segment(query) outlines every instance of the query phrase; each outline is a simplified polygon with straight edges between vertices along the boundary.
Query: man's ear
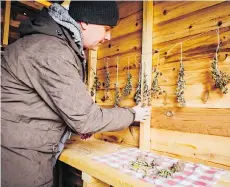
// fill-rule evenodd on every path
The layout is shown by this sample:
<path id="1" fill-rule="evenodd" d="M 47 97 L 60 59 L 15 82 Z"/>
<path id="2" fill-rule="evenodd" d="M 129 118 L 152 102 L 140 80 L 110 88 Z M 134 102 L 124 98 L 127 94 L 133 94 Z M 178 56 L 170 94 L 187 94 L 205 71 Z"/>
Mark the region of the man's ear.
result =
<path id="1" fill-rule="evenodd" d="M 82 22 L 80 22 L 80 24 L 83 30 L 87 30 L 88 28 L 88 23 Z"/>

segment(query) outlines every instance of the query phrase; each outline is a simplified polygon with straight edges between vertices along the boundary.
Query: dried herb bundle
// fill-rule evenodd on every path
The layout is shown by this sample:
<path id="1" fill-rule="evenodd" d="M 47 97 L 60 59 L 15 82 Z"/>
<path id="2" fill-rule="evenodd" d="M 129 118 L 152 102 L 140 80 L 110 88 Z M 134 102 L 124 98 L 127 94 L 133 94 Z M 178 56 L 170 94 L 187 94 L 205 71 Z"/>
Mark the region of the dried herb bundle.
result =
<path id="1" fill-rule="evenodd" d="M 120 95 L 119 89 L 116 83 L 115 86 L 115 98 L 114 107 L 118 107 L 121 100 Z"/>
<path id="2" fill-rule="evenodd" d="M 217 66 L 218 61 L 215 59 L 214 59 L 211 65 L 212 69 L 211 74 L 212 72 L 212 78 L 215 82 L 215 87 L 220 89 L 220 90 L 223 94 L 227 94 L 228 92 L 227 84 L 228 84 L 230 80 L 230 76 L 226 74 L 226 73 L 219 70 Z"/>
<path id="3" fill-rule="evenodd" d="M 138 83 L 135 95 L 134 96 L 134 100 L 137 105 L 141 102 L 141 77 L 142 67 L 140 64 L 139 74 Z"/>
<path id="4" fill-rule="evenodd" d="M 94 80 L 93 83 L 91 90 L 91 96 L 94 96 L 97 89 L 99 89 L 101 84 L 99 81 L 99 80 L 95 72 L 93 71 Z"/>
<path id="5" fill-rule="evenodd" d="M 184 71 L 185 71 L 182 58 L 182 45 L 183 45 L 181 41 L 180 45 L 181 43 L 181 50 L 180 55 L 181 53 L 180 62 L 180 67 L 178 75 L 177 84 L 177 86 L 176 93 L 175 93 L 177 97 L 177 101 L 181 104 L 180 105 L 184 107 L 186 104 L 184 97 L 184 91 L 186 82 L 184 78 L 185 74 Z"/>
<path id="6" fill-rule="evenodd" d="M 121 100 L 120 94 L 118 86 L 118 80 L 119 82 L 118 78 L 118 74 L 119 68 L 118 67 L 119 57 L 117 57 L 116 73 L 116 77 L 115 92 L 115 98 L 114 107 L 118 107 L 119 104 Z"/>
<path id="7" fill-rule="evenodd" d="M 186 104 L 184 97 L 184 93 L 185 83 L 186 83 L 184 77 L 185 73 L 184 72 L 184 66 L 182 62 L 180 64 L 180 68 L 177 81 L 177 87 L 176 92 L 177 100 L 180 104 L 180 105 L 184 107 Z"/>
<path id="8" fill-rule="evenodd" d="M 211 65 L 212 71 L 211 69 L 212 77 L 212 78 L 215 82 L 215 87 L 220 89 L 220 90 L 223 94 L 227 94 L 228 90 L 227 85 L 230 81 L 230 76 L 228 75 L 224 72 L 219 70 L 218 65 L 219 60 L 218 59 L 218 54 L 220 50 L 220 44 L 219 31 L 219 27 L 217 30 L 218 42 L 218 44 L 214 58 Z"/>
<path id="9" fill-rule="evenodd" d="M 152 97 L 157 98 L 159 98 L 157 97 L 163 93 L 161 92 L 163 92 L 158 83 L 159 76 L 162 74 L 158 71 L 155 71 L 155 75 L 152 83 L 151 94 Z"/>
<path id="10" fill-rule="evenodd" d="M 136 92 L 134 98 L 135 103 L 138 105 L 141 101 L 141 74 L 140 72 L 139 74 L 139 78 L 137 87 Z M 139 71 L 141 72 L 141 70 Z"/>
<path id="11" fill-rule="evenodd" d="M 172 177 L 174 173 L 178 172 L 182 172 L 184 169 L 185 164 L 183 162 L 179 162 L 175 163 L 170 167 L 165 169 L 158 169 L 161 168 L 161 163 L 163 163 L 163 160 L 158 158 L 152 159 L 154 160 L 149 160 L 147 157 L 147 155 L 141 155 L 136 158 L 136 160 L 132 161 L 128 164 L 128 168 L 132 170 L 143 174 L 143 178 L 148 177 L 146 176 L 153 178 L 163 177 L 164 178 Z"/>
<path id="12" fill-rule="evenodd" d="M 109 69 L 106 69 L 105 76 L 105 82 L 104 87 L 105 85 L 105 90 L 108 91 L 110 86 L 110 74 L 108 70 Z"/>
<path id="13" fill-rule="evenodd" d="M 108 93 L 110 85 L 110 75 L 108 67 L 108 61 L 106 62 L 105 73 L 105 78 L 104 87 L 105 89 L 103 98 L 101 99 L 104 103 L 104 101 L 109 99 Z"/>
<path id="14" fill-rule="evenodd" d="M 127 96 L 131 93 L 132 89 L 132 77 L 131 73 L 127 73 L 127 82 L 123 90 L 123 91 L 122 95 L 125 96 Z"/>
<path id="15" fill-rule="evenodd" d="M 143 106 L 151 106 L 151 90 L 148 89 L 147 81 L 147 77 L 146 73 L 144 73 L 143 88 Z"/>

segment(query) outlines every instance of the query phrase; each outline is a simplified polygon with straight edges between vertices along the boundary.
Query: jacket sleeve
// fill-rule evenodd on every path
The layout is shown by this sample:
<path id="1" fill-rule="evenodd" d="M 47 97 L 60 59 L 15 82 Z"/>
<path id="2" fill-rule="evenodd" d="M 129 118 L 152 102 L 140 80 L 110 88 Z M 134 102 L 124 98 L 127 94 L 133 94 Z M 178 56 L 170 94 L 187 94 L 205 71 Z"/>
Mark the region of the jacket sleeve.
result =
<path id="1" fill-rule="evenodd" d="M 60 50 L 57 51 L 49 50 L 49 54 L 37 54 L 35 60 L 30 65 L 30 72 L 33 72 L 34 82 L 39 82 L 34 84 L 36 90 L 46 103 L 53 107 L 56 112 L 73 131 L 80 133 L 92 133 L 106 131 L 115 131 L 123 129 L 129 126 L 134 121 L 134 114 L 129 109 L 123 108 L 102 109 L 101 107 L 94 103 L 83 82 L 79 74 L 79 69 L 76 65 L 76 59 L 69 49 L 65 50 L 67 49 Z"/>

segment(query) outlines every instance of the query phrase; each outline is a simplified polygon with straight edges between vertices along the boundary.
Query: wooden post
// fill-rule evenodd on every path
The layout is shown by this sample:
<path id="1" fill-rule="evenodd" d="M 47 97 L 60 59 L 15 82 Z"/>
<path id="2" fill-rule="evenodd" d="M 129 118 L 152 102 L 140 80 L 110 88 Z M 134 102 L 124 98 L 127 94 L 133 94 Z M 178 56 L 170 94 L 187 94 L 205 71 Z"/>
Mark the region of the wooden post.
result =
<path id="1" fill-rule="evenodd" d="M 10 19 L 11 5 L 11 1 L 5 1 L 5 7 L 4 22 L 4 26 L 3 39 L 3 43 L 4 47 L 6 45 L 8 45 L 9 33 Z"/>
<path id="2" fill-rule="evenodd" d="M 96 73 L 97 57 L 97 51 L 89 50 L 88 59 L 88 88 L 89 92 L 90 92 L 93 85 L 94 79 L 94 73 Z M 94 95 L 92 97 L 95 102 L 96 91 L 95 91 Z"/>
<path id="3" fill-rule="evenodd" d="M 86 173 L 82 172 L 83 187 L 109 187 L 111 186 L 91 176 Z"/>
<path id="4" fill-rule="evenodd" d="M 146 73 L 147 77 L 147 84 L 149 89 L 151 89 L 151 85 L 152 65 L 152 37 L 153 17 L 153 1 L 143 1 L 143 20 L 142 41 L 142 74 L 141 95 L 143 99 L 143 81 L 144 73 Z M 140 127 L 140 142 L 139 148 L 142 150 L 149 151 L 150 149 L 150 130 L 151 120 L 150 122 L 151 116 L 150 118 L 145 121 L 146 122 L 141 122 Z"/>

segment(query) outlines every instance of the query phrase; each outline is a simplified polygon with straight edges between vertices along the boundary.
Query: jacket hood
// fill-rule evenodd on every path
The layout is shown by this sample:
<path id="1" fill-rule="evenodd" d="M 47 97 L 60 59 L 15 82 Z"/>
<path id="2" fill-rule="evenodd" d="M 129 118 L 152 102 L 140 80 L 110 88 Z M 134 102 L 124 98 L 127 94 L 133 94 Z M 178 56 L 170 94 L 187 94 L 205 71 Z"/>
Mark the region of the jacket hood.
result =
<path id="1" fill-rule="evenodd" d="M 22 37 L 26 35 L 35 34 L 44 34 L 59 37 L 57 38 L 62 38 L 61 35 L 63 34 L 61 29 L 59 25 L 52 19 L 48 13 L 48 9 L 47 8 L 43 8 L 36 18 L 30 19 L 28 19 L 24 21 L 19 25 L 19 29 L 20 37 Z"/>

